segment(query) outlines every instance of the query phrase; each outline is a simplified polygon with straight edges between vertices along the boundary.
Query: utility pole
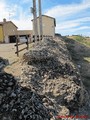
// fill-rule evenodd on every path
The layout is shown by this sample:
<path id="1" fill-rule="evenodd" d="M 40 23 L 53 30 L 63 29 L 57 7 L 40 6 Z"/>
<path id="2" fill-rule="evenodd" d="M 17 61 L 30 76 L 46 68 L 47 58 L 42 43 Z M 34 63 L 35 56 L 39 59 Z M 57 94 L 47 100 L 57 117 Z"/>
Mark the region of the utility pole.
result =
<path id="1" fill-rule="evenodd" d="M 34 29 L 35 41 L 37 40 L 38 31 L 37 28 L 37 18 L 36 5 L 36 0 L 33 0 L 33 19 L 34 17 L 33 22 L 34 20 L 33 25 Z"/>
<path id="2" fill-rule="evenodd" d="M 38 4 L 39 12 L 39 36 L 41 39 L 42 34 L 43 35 L 42 22 L 42 17 L 41 4 L 41 0 L 38 0 Z"/>

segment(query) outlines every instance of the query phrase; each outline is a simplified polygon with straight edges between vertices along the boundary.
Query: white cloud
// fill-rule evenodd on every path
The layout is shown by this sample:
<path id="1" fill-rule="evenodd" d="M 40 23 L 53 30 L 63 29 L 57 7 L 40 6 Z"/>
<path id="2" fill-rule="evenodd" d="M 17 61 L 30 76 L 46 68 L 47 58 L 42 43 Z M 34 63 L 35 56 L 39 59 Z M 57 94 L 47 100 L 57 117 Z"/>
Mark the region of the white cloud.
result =
<path id="1" fill-rule="evenodd" d="M 90 31 L 90 26 L 89 26 L 83 23 L 89 21 L 90 21 L 90 17 L 85 17 L 87 18 L 83 18 L 70 21 L 72 20 L 68 21 L 66 21 L 65 23 L 65 21 L 57 24 L 56 32 L 58 32 L 62 34 L 62 35 L 65 34 L 63 35 L 68 34 L 79 34 L 80 33 L 85 35 L 86 34 L 87 36 L 88 33 L 85 31 Z M 83 25 L 82 26 L 82 24 L 83 24 Z M 90 35 L 89 35 L 89 36 L 90 36 Z"/>
<path id="2" fill-rule="evenodd" d="M 32 29 L 32 21 L 31 23 L 32 15 L 31 17 L 28 13 L 28 11 L 24 11 L 23 7 L 17 4 L 12 5 L 14 4 L 9 5 L 9 3 L 7 6 L 6 2 L 1 0 L 0 3 L 0 21 L 2 21 L 4 17 L 5 18 L 8 20 L 10 20 L 14 22 L 19 29 Z"/>
<path id="3" fill-rule="evenodd" d="M 32 1 L 33 0 L 23 0 L 20 2 L 25 3 L 30 3 L 31 5 Z"/>
<path id="4" fill-rule="evenodd" d="M 19 29 L 24 30 L 28 30 L 32 29 L 32 25 L 31 18 L 26 18 L 28 19 L 24 18 L 22 19 L 21 17 L 18 21 L 17 19 L 12 20 L 16 25 L 18 28 Z"/>
<path id="5" fill-rule="evenodd" d="M 83 4 L 89 4 L 90 6 L 90 0 L 83 0 Z"/>
<path id="6" fill-rule="evenodd" d="M 85 18 L 79 19 L 70 21 L 66 21 L 65 23 L 65 21 L 57 24 L 56 32 L 58 32 L 62 34 L 63 35 L 67 35 L 70 34 L 68 35 L 77 34 L 81 34 L 90 36 L 89 32 L 90 34 L 89 30 L 90 32 L 90 27 L 86 22 L 90 21 L 90 18 L 88 17 Z M 85 21 L 85 25 L 84 23 Z M 82 24 L 83 24 L 83 25 L 82 26 Z"/>
<path id="7" fill-rule="evenodd" d="M 67 24 L 67 21 L 66 23 L 62 23 L 58 24 L 56 29 L 58 30 L 62 29 L 60 30 L 67 29 L 72 29 L 70 28 L 76 27 L 80 24 L 76 23 L 73 23 Z"/>
<path id="8" fill-rule="evenodd" d="M 23 29 L 21 30 L 27 29 L 28 30 L 32 29 L 32 25 L 31 18 L 32 20 L 32 15 L 29 15 L 27 11 L 24 11 L 22 7 L 18 7 L 18 17 L 19 15 L 18 19 L 16 18 L 12 19 L 12 20 L 18 27 L 18 29 Z"/>
<path id="9" fill-rule="evenodd" d="M 18 5 L 12 5 L 14 6 L 10 5 L 12 6 L 6 4 L 6 2 L 4 1 L 0 1 L 0 20 L 1 22 L 3 18 L 6 18 L 8 21 L 10 17 L 15 16 L 17 11 L 16 11 L 18 7 Z"/>
<path id="10" fill-rule="evenodd" d="M 82 30 L 90 29 L 90 27 L 88 26 L 83 26 L 76 28 L 72 28 L 68 30 L 70 32 L 74 32 Z M 63 29 L 63 31 L 68 31 L 66 30 L 68 29 Z"/>
<path id="11" fill-rule="evenodd" d="M 47 10 L 45 13 L 45 14 L 56 18 L 56 32 L 58 32 L 62 34 L 70 34 L 74 33 L 73 34 L 77 32 L 78 35 L 78 31 L 79 32 L 85 33 L 84 29 L 85 30 L 89 31 L 90 30 L 90 26 L 88 26 L 88 24 L 90 21 L 89 12 L 88 14 L 86 13 L 90 11 L 87 10 L 90 9 L 90 0 L 82 0 L 82 2 L 78 4 L 72 3 L 74 4 L 59 5 Z"/>
<path id="12" fill-rule="evenodd" d="M 21 6 L 20 8 L 19 6 L 18 11 L 18 19 L 17 17 L 11 20 L 16 24 L 16 25 L 18 28 L 19 29 L 23 29 L 21 30 L 27 29 L 28 30 L 32 29 L 32 21 L 31 23 L 32 16 L 29 15 L 28 12 L 24 11 Z"/>
<path id="13" fill-rule="evenodd" d="M 0 21 L 3 20 L 1 19 L 5 17 L 3 16 L 8 17 L 8 13 L 5 8 L 6 8 L 6 5 L 4 1 L 0 1 Z"/>
<path id="14" fill-rule="evenodd" d="M 60 29 L 67 29 L 65 30 L 69 29 L 74 28 L 79 26 L 85 22 L 89 22 L 90 21 L 90 17 L 84 17 L 86 18 L 81 18 L 73 20 L 65 21 L 57 24 L 57 30 Z"/>
<path id="15" fill-rule="evenodd" d="M 78 28 L 77 27 L 76 31 L 80 30 L 84 30 L 89 29 L 90 31 L 90 27 L 88 26 L 83 26 Z"/>
<path id="16" fill-rule="evenodd" d="M 83 0 L 83 2 L 79 4 L 73 4 L 69 5 L 71 4 L 63 5 L 59 5 L 47 10 L 45 14 L 48 15 L 58 18 L 59 17 L 67 17 L 69 14 L 69 16 L 73 14 L 77 13 L 84 10 L 88 8 L 90 8 L 90 0 Z"/>
<path id="17" fill-rule="evenodd" d="M 90 0 L 82 0 L 82 2 L 78 4 L 71 4 L 63 5 L 59 5 L 47 10 L 45 13 L 47 15 L 49 15 L 56 18 L 57 25 L 56 30 L 56 32 L 59 32 L 63 34 L 70 34 L 75 32 L 75 33 L 81 30 L 82 31 L 86 30 L 86 29 L 90 30 L 89 26 L 86 25 L 87 22 L 90 22 L 90 17 L 86 15 L 85 16 L 87 17 L 85 17 L 81 14 L 86 14 L 84 13 L 85 11 L 87 15 L 87 9 L 90 8 Z M 30 9 L 26 11 L 23 6 L 25 4 L 26 6 L 27 2 L 31 7 L 32 5 L 32 0 L 25 0 L 19 1 L 19 4 L 8 3 L 8 4 L 4 1 L 9 1 L 7 0 L 0 0 L 0 20 L 1 22 L 3 18 L 6 18 L 8 21 L 10 17 L 10 20 L 11 20 L 16 24 L 19 29 L 32 29 L 32 25 L 31 18 L 32 20 L 32 15 L 30 15 Z M 80 18 L 77 16 L 80 15 Z M 71 17 L 74 16 L 74 18 Z M 76 19 L 75 17 L 76 15 Z M 10 16 L 9 15 L 10 13 Z"/>

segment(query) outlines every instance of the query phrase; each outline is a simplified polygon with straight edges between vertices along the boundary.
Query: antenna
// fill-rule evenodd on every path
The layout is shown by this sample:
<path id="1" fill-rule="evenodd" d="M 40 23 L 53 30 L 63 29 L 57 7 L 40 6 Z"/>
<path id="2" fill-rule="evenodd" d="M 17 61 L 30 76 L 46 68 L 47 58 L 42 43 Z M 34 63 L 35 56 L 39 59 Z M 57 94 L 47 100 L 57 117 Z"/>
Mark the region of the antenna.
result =
<path id="1" fill-rule="evenodd" d="M 9 20 L 12 18 L 10 17 L 14 14 L 9 13 Z"/>
<path id="2" fill-rule="evenodd" d="M 9 21 L 10 19 L 11 13 L 9 13 Z"/>

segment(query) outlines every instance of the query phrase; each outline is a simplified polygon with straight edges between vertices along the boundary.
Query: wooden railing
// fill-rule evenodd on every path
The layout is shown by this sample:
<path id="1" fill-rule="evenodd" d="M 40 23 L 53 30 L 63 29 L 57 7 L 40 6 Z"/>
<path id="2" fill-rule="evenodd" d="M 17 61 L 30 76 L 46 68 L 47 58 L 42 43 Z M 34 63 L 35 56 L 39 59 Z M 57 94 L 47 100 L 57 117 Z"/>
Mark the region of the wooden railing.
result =
<path id="1" fill-rule="evenodd" d="M 16 50 L 15 55 L 16 53 L 18 57 L 19 56 L 19 52 L 20 52 L 26 49 L 28 50 L 29 48 L 29 44 L 33 42 L 35 42 L 35 36 L 33 34 L 32 38 L 30 35 L 30 41 L 28 41 L 28 37 L 27 36 L 27 41 L 25 42 L 21 42 L 20 44 L 20 40 L 18 35 L 16 38 L 16 45 L 15 43 Z M 37 35 L 37 41 L 42 40 L 44 38 L 51 38 L 52 39 L 54 37 L 46 35 L 41 36 Z M 20 47 L 21 45 L 25 45 L 27 46 L 21 49 L 19 49 L 19 45 Z"/>
<path id="2" fill-rule="evenodd" d="M 15 55 L 16 53 L 18 57 L 19 56 L 19 52 L 20 52 L 26 49 L 28 50 L 29 48 L 29 43 L 28 38 L 27 36 L 27 41 L 25 42 L 21 42 L 20 44 L 20 40 L 19 37 L 16 37 L 16 45 L 15 43 L 16 50 Z M 19 45 L 20 47 L 21 45 L 25 45 L 27 46 L 21 49 L 19 49 Z"/>

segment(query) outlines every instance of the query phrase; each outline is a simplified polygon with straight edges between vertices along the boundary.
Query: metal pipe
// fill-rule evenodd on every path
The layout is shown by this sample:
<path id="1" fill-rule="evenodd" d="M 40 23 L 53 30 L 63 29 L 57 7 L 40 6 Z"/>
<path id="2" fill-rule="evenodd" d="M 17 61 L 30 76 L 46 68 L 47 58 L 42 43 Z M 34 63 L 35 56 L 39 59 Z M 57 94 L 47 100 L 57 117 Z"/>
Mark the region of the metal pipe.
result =
<path id="1" fill-rule="evenodd" d="M 33 22 L 34 32 L 35 38 L 35 42 L 37 39 L 38 32 L 37 27 L 37 15 L 36 4 L 36 0 L 33 0 L 33 19 L 34 17 Z"/>
<path id="2" fill-rule="evenodd" d="M 41 37 L 43 35 L 42 22 L 42 15 L 41 4 L 41 0 L 38 0 L 38 4 L 39 12 L 39 36 Z"/>

